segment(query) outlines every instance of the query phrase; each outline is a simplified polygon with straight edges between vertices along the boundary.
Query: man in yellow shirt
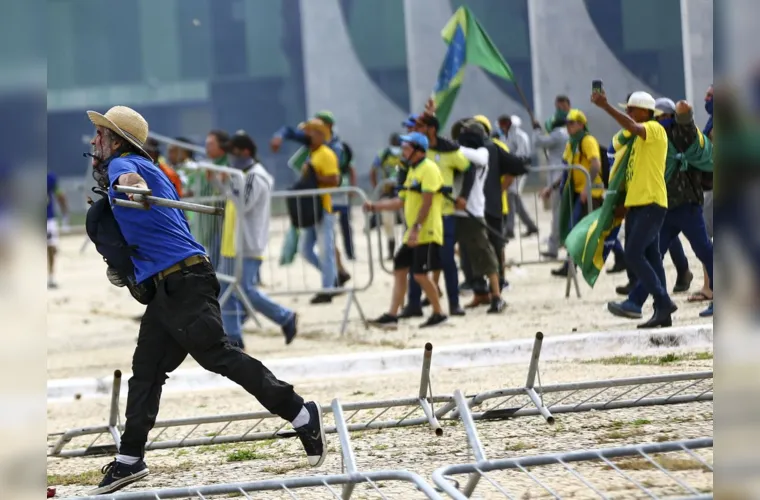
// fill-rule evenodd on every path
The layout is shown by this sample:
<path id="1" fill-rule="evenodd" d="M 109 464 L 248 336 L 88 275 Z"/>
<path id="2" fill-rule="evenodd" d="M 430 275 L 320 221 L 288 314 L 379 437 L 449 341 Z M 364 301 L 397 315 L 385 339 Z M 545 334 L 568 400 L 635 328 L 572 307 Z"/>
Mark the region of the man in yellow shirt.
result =
<path id="1" fill-rule="evenodd" d="M 449 190 L 452 196 L 459 196 L 453 193 L 455 181 L 462 191 L 466 191 L 462 197 L 466 199 L 472 186 L 474 177 L 474 170 L 470 170 L 470 163 L 459 149 L 459 145 L 438 135 L 439 127 L 438 119 L 434 115 L 425 113 L 418 118 L 416 131 L 424 135 L 428 140 L 427 157 L 438 165 L 442 176 L 444 189 Z M 441 268 L 443 272 L 447 297 L 449 305 L 449 315 L 454 316 L 462 316 L 466 313 L 459 303 L 459 294 L 458 271 L 455 255 L 455 248 L 456 244 L 454 206 L 452 201 L 444 199 L 442 211 L 443 219 L 443 241 L 441 249 Z M 422 316 L 421 290 L 414 279 L 410 279 L 407 305 L 400 317 L 404 318 Z M 438 283 L 439 272 L 435 274 L 434 281 Z"/>
<path id="2" fill-rule="evenodd" d="M 651 319 L 638 328 L 651 328 L 672 325 L 672 314 L 678 309 L 667 293 L 663 263 L 659 249 L 659 234 L 667 212 L 668 200 L 665 176 L 668 142 L 666 131 L 661 124 L 654 120 L 656 109 L 655 99 L 649 94 L 641 91 L 632 93 L 626 104 L 622 105 L 626 110 L 625 114 L 610 105 L 603 91 L 592 93 L 591 101 L 610 115 L 624 129 L 634 136 L 626 172 L 625 223 L 629 230 L 625 243 L 625 259 L 643 287 L 654 299 L 654 313 Z"/>
<path id="3" fill-rule="evenodd" d="M 327 194 L 321 196 L 321 201 L 323 212 L 322 220 L 314 226 L 303 229 L 301 235 L 301 253 L 304 259 L 320 271 L 322 276 L 322 289 L 335 288 L 337 275 L 334 234 L 335 216 L 333 212 L 331 196 Z M 331 148 L 326 145 L 331 140 L 331 134 L 327 125 L 321 119 L 312 119 L 304 124 L 303 129 L 310 140 L 308 147 L 310 152 L 309 157 L 302 168 L 302 174 L 307 175 L 310 170 L 314 172 L 318 188 L 330 188 L 337 187 L 340 182 L 340 175 L 337 155 Z M 333 295 L 328 293 L 321 293 L 312 298 L 311 304 L 331 303 Z M 313 250 L 319 245 L 319 257 Z"/>
<path id="4" fill-rule="evenodd" d="M 591 193 L 593 209 L 599 208 L 603 201 L 604 186 L 601 174 L 601 159 L 599 143 L 595 137 L 589 133 L 587 119 L 584 113 L 578 109 L 570 109 L 566 119 L 566 126 L 569 137 L 563 155 L 563 161 L 568 165 L 579 166 L 588 173 L 588 177 L 580 170 L 575 169 L 569 170 L 567 182 L 571 183 L 573 206 L 572 214 L 570 218 L 570 226 L 572 227 L 588 214 L 588 178 L 592 179 Z M 568 273 L 568 262 L 566 261 L 560 269 L 551 270 L 553 276 L 566 277 Z M 551 187 L 543 189 L 542 196 L 547 197 L 550 193 Z"/>
<path id="5" fill-rule="evenodd" d="M 407 228 L 402 245 L 396 254 L 394 260 L 394 283 L 390 311 L 369 323 L 384 328 L 392 328 L 398 325 L 399 313 L 407 287 L 407 276 L 411 272 L 414 280 L 426 294 L 434 313 L 419 327 L 428 327 L 440 324 L 448 320 L 442 311 L 437 289 L 428 273 L 441 268 L 441 247 L 444 241 L 444 229 L 442 215 L 444 201 L 441 189 L 444 184 L 442 175 L 437 165 L 425 156 L 429 146 L 427 136 L 417 132 L 401 136 L 402 146 L 401 159 L 407 166 L 407 175 L 399 198 L 389 199 L 382 199 L 375 203 L 367 202 L 364 208 L 369 211 L 394 211 L 403 208 Z"/>

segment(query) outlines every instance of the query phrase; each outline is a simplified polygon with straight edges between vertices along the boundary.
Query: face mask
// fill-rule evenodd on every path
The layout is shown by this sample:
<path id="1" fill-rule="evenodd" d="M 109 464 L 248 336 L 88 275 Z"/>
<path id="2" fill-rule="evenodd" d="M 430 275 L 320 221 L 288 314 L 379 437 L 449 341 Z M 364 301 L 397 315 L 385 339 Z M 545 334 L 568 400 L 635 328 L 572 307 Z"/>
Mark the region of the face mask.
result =
<path id="1" fill-rule="evenodd" d="M 228 154 L 228 163 L 231 168 L 235 168 L 241 170 L 249 166 L 251 162 L 251 158 L 245 158 L 232 154 Z"/>
<path id="2" fill-rule="evenodd" d="M 397 146 L 391 146 L 389 149 L 391 155 L 397 157 L 401 155 L 401 148 Z"/>
<path id="3" fill-rule="evenodd" d="M 712 116 L 713 114 L 713 99 L 712 99 L 708 101 L 705 101 L 705 109 L 708 114 Z"/>
<path id="4" fill-rule="evenodd" d="M 307 135 L 308 136 L 304 136 L 304 143 L 307 147 L 312 145 L 312 137 Z"/>
<path id="5" fill-rule="evenodd" d="M 659 122 L 663 127 L 667 129 L 671 127 L 674 123 L 674 119 L 669 117 L 668 118 L 664 118 L 659 120 Z"/>

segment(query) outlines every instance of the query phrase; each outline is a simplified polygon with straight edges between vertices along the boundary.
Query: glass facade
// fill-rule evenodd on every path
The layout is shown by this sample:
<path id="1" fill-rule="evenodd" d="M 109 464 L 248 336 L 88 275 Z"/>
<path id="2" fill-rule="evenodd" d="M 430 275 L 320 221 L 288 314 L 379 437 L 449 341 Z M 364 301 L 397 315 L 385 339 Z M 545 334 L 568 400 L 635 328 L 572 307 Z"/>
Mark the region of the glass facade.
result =
<path id="1" fill-rule="evenodd" d="M 633 75 L 659 93 L 676 101 L 685 97 L 684 73 L 681 22 L 680 0 L 584 0 L 591 19 L 604 42 L 615 56 Z"/>

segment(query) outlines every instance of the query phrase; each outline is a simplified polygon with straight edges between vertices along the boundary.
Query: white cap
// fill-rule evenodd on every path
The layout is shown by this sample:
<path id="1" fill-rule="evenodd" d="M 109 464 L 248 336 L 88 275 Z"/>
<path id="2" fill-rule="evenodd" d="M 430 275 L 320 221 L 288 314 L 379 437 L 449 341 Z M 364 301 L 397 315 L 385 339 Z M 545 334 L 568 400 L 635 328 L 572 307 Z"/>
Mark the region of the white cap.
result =
<path id="1" fill-rule="evenodd" d="M 510 119 L 514 127 L 518 128 L 521 126 L 522 122 L 520 117 L 516 115 L 511 115 Z"/>
<path id="2" fill-rule="evenodd" d="M 647 92 L 641 91 L 636 91 L 631 94 L 627 103 L 618 105 L 623 108 L 633 107 L 652 111 L 656 111 L 656 102 L 653 96 Z"/>
<path id="3" fill-rule="evenodd" d="M 657 110 L 664 114 L 675 114 L 675 103 L 671 99 L 664 97 L 656 99 L 655 106 Z"/>

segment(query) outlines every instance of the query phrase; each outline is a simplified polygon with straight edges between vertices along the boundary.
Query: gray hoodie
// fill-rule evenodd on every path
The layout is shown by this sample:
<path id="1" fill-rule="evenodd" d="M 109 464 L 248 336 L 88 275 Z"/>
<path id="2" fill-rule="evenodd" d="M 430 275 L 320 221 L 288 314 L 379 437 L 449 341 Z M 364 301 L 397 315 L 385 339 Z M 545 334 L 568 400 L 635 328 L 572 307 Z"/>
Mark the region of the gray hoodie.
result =
<path id="1" fill-rule="evenodd" d="M 534 143 L 536 148 L 540 148 L 545 150 L 548 156 L 548 166 L 558 166 L 563 164 L 563 156 L 569 135 L 565 126 L 554 128 L 550 133 L 545 133 L 541 130 L 534 130 Z M 547 176 L 547 185 L 550 185 L 562 176 L 562 171 L 550 172 Z"/>

